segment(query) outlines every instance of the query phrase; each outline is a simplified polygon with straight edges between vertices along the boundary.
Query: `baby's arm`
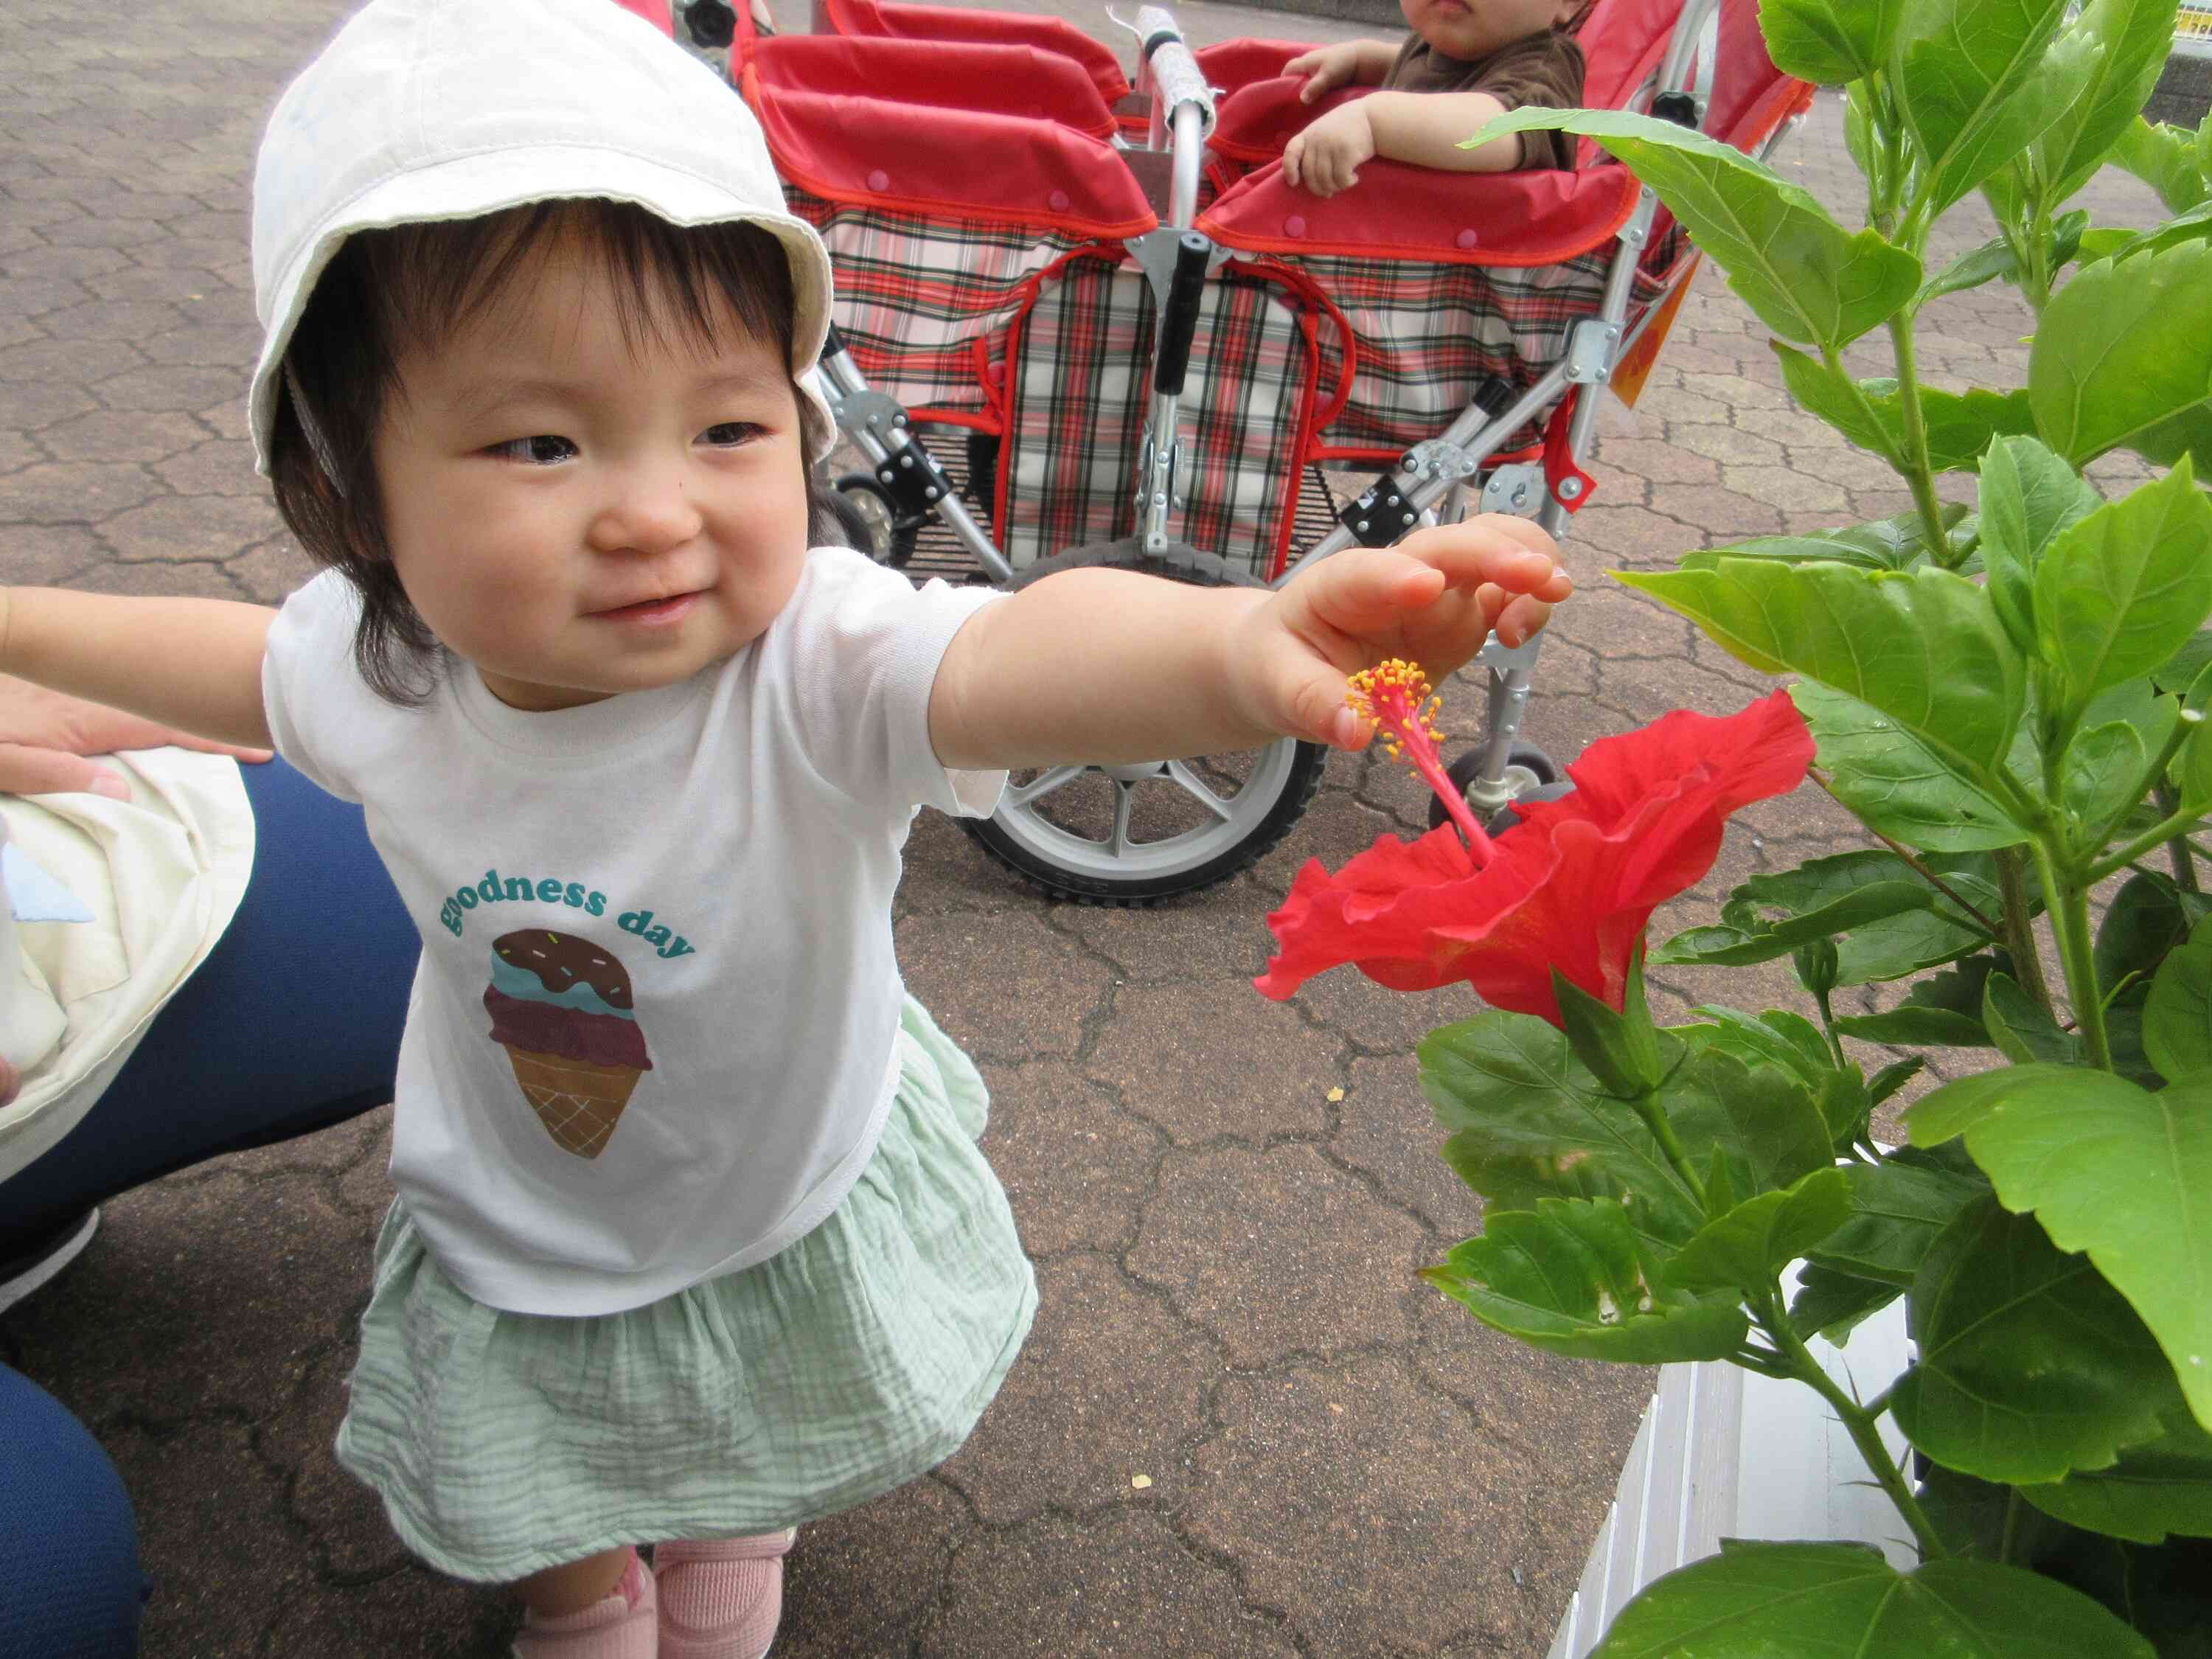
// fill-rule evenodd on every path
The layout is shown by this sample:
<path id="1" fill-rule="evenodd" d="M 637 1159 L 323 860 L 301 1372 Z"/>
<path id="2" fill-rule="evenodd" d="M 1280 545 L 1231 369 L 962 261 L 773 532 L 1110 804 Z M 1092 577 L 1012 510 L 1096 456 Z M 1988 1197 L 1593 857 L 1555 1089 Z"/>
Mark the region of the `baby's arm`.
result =
<path id="1" fill-rule="evenodd" d="M 1357 183 L 1358 167 L 1372 156 L 1451 171 L 1504 172 L 1520 167 L 1523 156 L 1522 135 L 1508 134 L 1470 149 L 1459 148 L 1462 141 L 1507 108 L 1498 98 L 1482 92 L 1432 93 L 1380 90 L 1322 114 L 1289 141 L 1284 151 L 1284 171 L 1288 182 L 1326 198 Z"/>
<path id="2" fill-rule="evenodd" d="M 262 750 L 272 746 L 262 699 L 261 671 L 267 633 L 276 612 L 267 607 L 226 601 L 176 598 L 132 598 L 39 588 L 0 588 L 0 670 L 52 689 L 123 709 L 209 739 Z"/>
<path id="3" fill-rule="evenodd" d="M 1552 605 L 1572 591 L 1548 535 L 1524 520 L 1492 515 L 1417 534 L 1393 550 L 1352 550 L 1321 561 L 1280 591 L 1197 588 L 1123 571 L 1087 568 L 1060 573 L 981 610 L 957 633 L 938 671 L 929 708 L 932 747 L 946 768 L 979 769 L 1065 763 L 1117 763 L 1247 748 L 1285 734 L 1354 748 L 1370 735 L 1344 703 L 1346 675 L 1393 655 L 1415 659 L 1437 678 L 1472 658 L 1492 629 L 1516 645 L 1542 626 Z"/>

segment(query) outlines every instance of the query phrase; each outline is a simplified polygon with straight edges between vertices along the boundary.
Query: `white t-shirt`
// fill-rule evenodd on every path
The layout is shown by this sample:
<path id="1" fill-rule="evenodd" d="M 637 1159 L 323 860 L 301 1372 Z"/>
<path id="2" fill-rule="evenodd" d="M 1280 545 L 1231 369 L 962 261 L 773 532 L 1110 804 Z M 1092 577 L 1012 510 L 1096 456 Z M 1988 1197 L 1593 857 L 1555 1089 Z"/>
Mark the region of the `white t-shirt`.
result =
<path id="1" fill-rule="evenodd" d="M 396 708 L 371 692 L 352 665 L 357 597 L 335 573 L 319 576 L 289 599 L 270 634 L 263 685 L 279 752 L 321 787 L 365 805 L 368 831 L 424 939 L 399 1057 L 391 1176 L 441 1266 L 477 1301 L 513 1311 L 586 1316 L 631 1309 L 771 1256 L 823 1220 L 844 1196 L 878 1143 L 896 1078 L 894 1043 L 903 994 L 890 921 L 902 848 L 919 804 L 976 817 L 992 811 L 1005 775 L 950 772 L 935 761 L 926 714 L 936 670 L 951 638 L 992 592 L 910 582 L 849 550 L 815 549 L 787 607 L 753 645 L 690 681 L 561 712 L 523 714 L 496 701 L 463 663 L 421 709 Z"/>

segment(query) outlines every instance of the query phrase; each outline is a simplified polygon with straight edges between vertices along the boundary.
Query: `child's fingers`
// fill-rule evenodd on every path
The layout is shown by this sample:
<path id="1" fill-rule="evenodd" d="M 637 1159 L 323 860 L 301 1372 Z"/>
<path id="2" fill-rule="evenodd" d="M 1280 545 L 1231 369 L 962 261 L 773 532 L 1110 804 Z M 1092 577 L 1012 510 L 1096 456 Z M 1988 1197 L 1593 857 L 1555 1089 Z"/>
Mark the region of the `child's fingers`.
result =
<path id="1" fill-rule="evenodd" d="M 1301 182 L 1301 173 L 1305 147 L 1303 134 L 1293 137 L 1286 145 L 1283 155 L 1284 177 L 1291 186 L 1297 187 Z"/>
<path id="2" fill-rule="evenodd" d="M 1450 526 L 1440 526 L 1417 532 L 1398 544 L 1399 550 L 1442 570 L 1451 586 L 1472 591 L 1488 582 L 1552 604 L 1563 600 L 1573 592 L 1572 580 L 1557 562 L 1557 544 L 1538 525 L 1508 515 L 1487 514 Z"/>
<path id="3" fill-rule="evenodd" d="M 1549 604 L 1526 595 L 1509 598 L 1493 622 L 1492 631 L 1502 643 L 1510 647 L 1521 646 L 1547 625 L 1553 608 Z"/>

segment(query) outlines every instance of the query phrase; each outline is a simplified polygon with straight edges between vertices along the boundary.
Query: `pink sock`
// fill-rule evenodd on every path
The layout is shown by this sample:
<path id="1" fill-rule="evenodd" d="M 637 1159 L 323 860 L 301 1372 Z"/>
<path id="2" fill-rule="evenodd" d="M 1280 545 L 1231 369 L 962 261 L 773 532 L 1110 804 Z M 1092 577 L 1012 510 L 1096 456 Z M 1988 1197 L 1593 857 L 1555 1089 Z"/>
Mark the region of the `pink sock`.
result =
<path id="1" fill-rule="evenodd" d="M 782 1557 L 790 1548 L 793 1534 L 787 1532 L 751 1538 L 702 1542 L 673 1541 L 657 1547 L 656 1575 L 659 1583 L 662 1659 L 757 1659 L 769 1648 L 781 1618 Z"/>

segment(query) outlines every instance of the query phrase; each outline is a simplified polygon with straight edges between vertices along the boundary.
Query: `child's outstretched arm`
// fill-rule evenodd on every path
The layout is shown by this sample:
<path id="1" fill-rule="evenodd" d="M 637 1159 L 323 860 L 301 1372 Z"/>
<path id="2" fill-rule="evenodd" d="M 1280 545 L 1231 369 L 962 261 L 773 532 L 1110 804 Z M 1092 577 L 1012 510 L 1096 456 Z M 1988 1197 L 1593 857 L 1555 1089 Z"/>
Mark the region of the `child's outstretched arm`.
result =
<path id="1" fill-rule="evenodd" d="M 272 747 L 260 689 L 267 631 L 277 613 L 268 607 L 226 601 L 178 598 L 132 598 L 52 589 L 0 587 L 0 671 L 64 693 L 118 708 L 208 739 L 256 749 Z"/>
<path id="2" fill-rule="evenodd" d="M 1316 48 L 1287 61 L 1283 67 L 1283 75 L 1305 76 L 1305 83 L 1299 90 L 1300 101 L 1310 104 L 1329 91 L 1348 85 L 1380 85 L 1398 56 L 1399 46 L 1382 40 L 1361 40 Z"/>
<path id="3" fill-rule="evenodd" d="M 939 670 L 929 707 L 933 746 L 945 766 L 975 769 L 1066 763 L 1114 763 L 1246 748 L 1285 734 L 1354 749 L 1372 735 L 1344 703 L 1346 676 L 1392 655 L 1419 661 L 1437 679 L 1470 659 L 1492 632 L 1517 645 L 1542 626 L 1552 605 L 1572 592 L 1550 538 L 1527 520 L 1490 515 L 1416 534 L 1391 550 L 1351 550 L 1321 561 L 1279 591 L 1195 588 L 1128 572 L 1094 569 L 1063 572 L 981 611 L 957 632 Z"/>

